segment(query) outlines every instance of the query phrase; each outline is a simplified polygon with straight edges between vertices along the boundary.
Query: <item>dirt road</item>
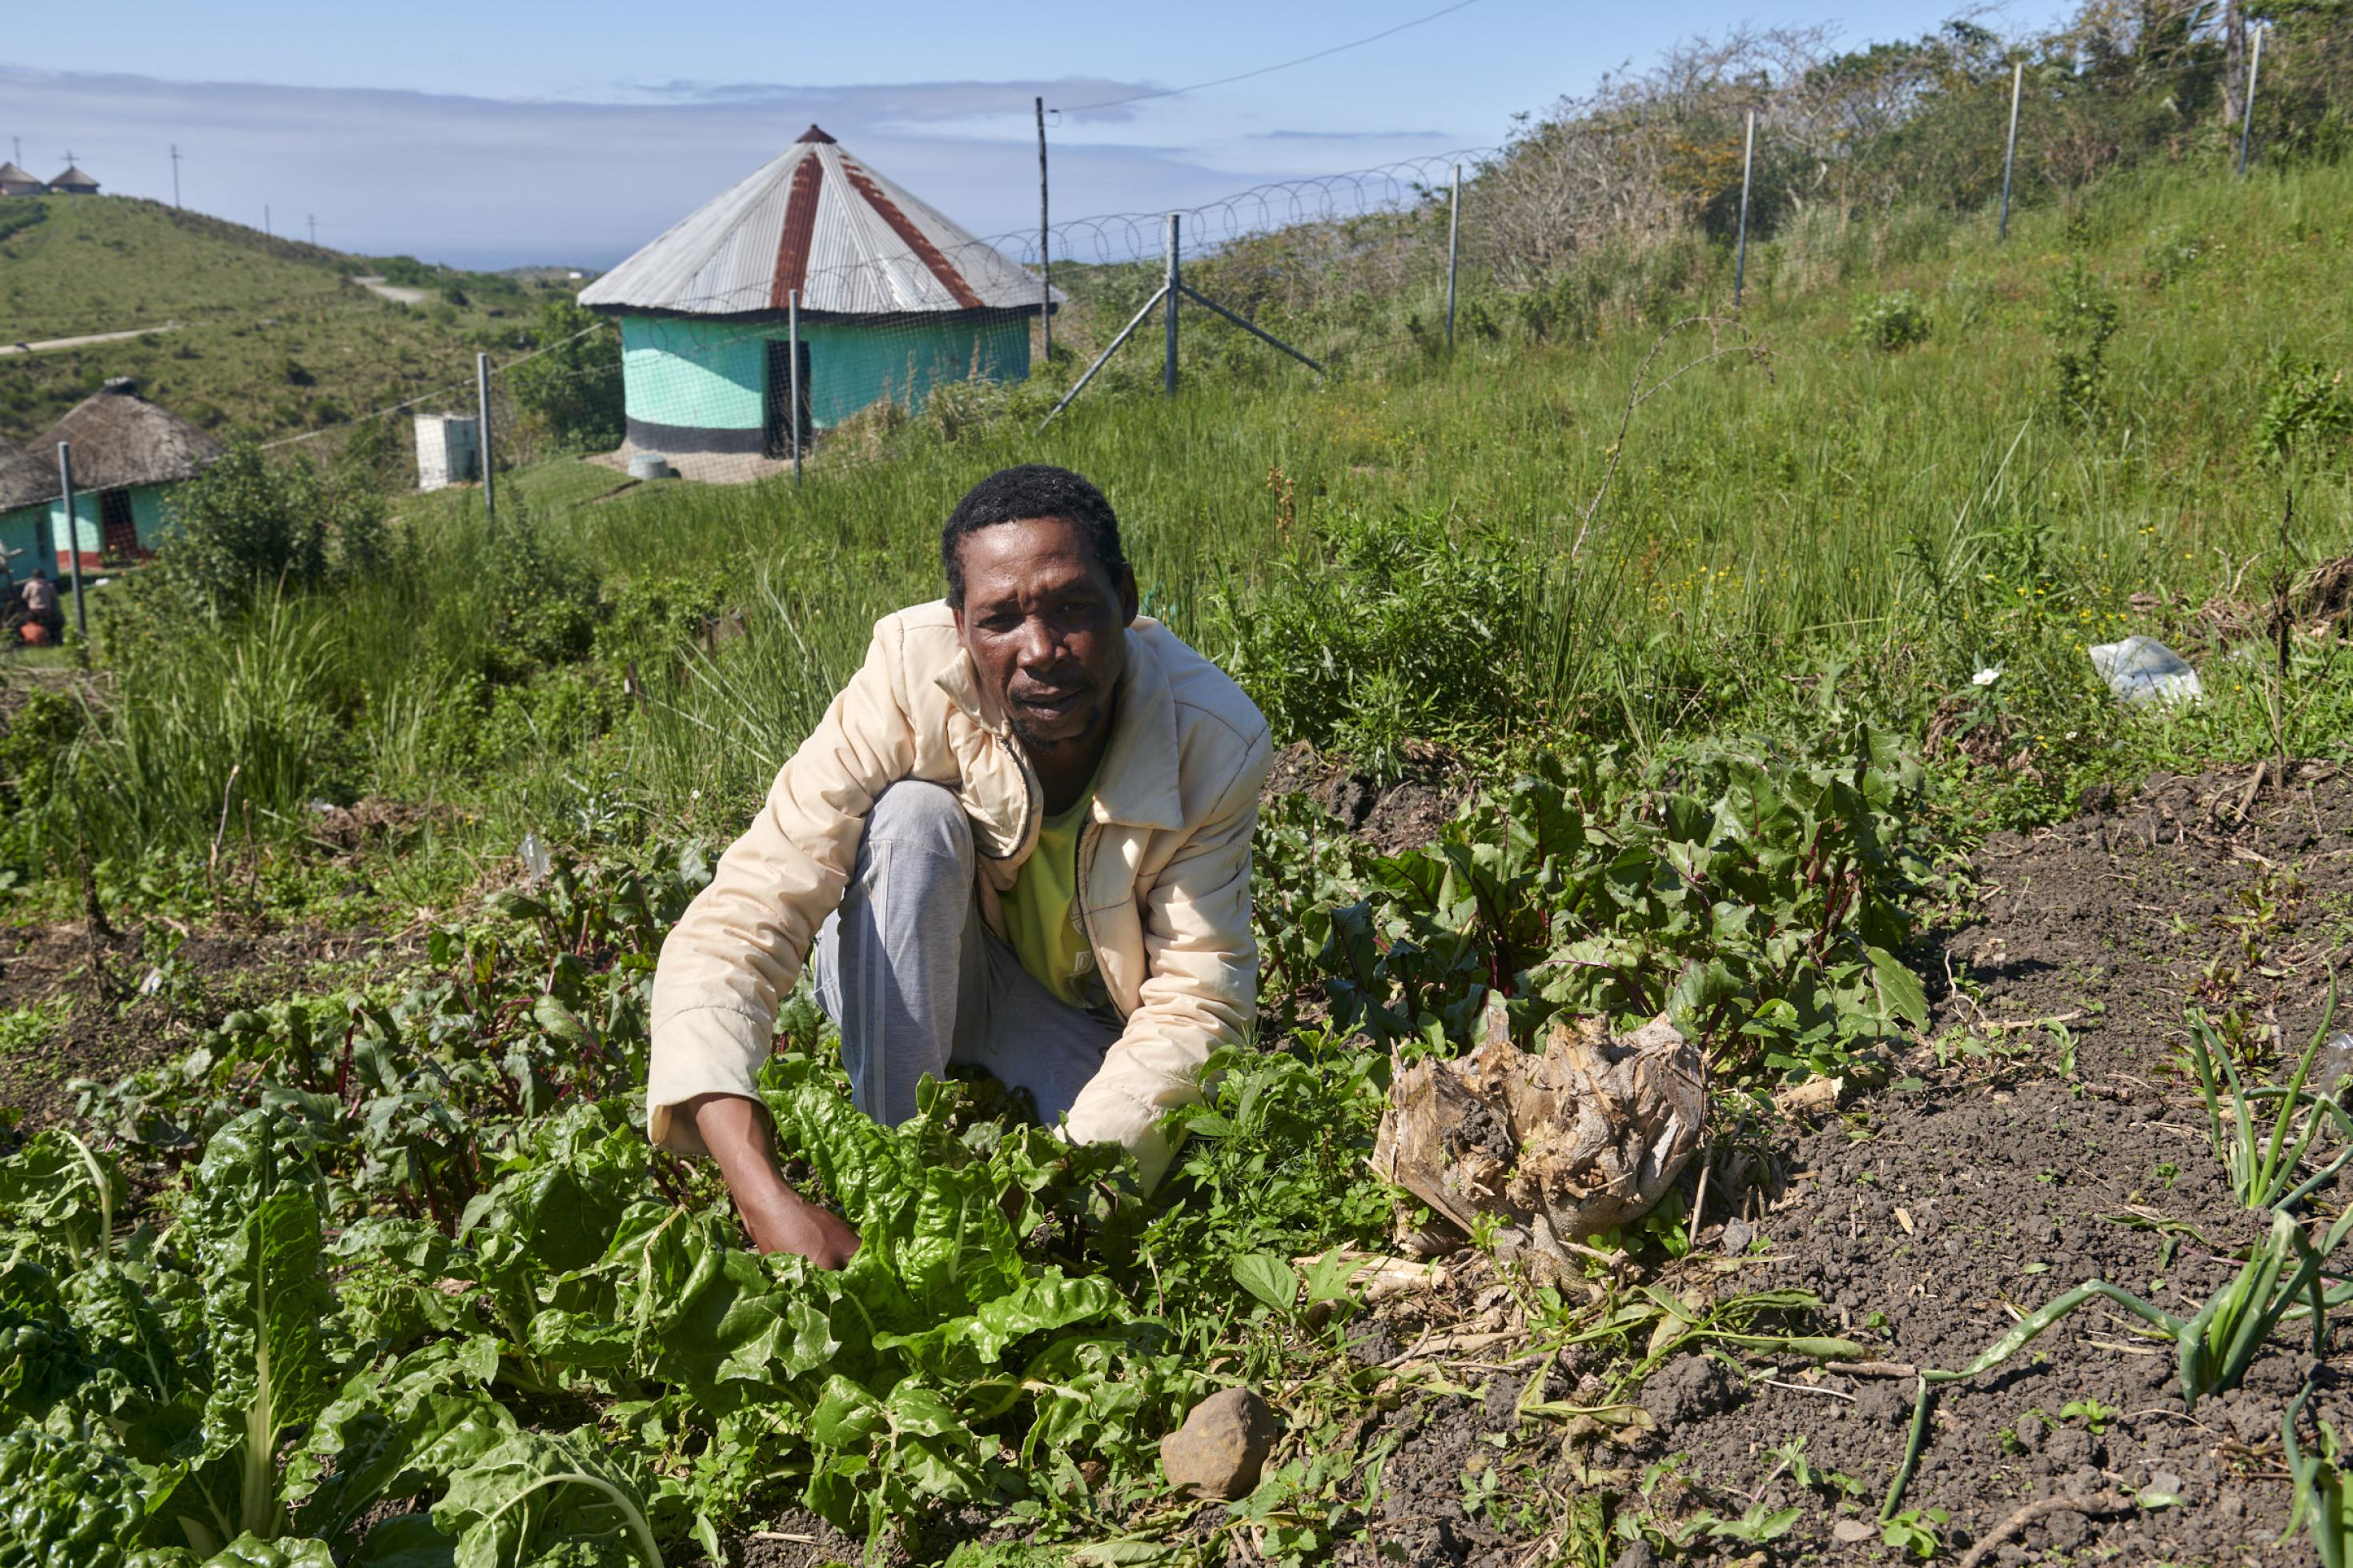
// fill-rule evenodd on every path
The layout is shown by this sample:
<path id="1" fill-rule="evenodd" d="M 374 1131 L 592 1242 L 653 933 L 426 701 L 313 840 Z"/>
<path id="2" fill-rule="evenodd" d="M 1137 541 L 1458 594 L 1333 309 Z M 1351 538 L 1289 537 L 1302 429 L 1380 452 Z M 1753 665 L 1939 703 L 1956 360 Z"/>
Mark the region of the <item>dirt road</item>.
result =
<path id="1" fill-rule="evenodd" d="M 427 300 L 428 290 L 419 288 L 391 285 L 381 276 L 354 277 L 352 280 L 382 299 L 406 305 L 417 305 L 424 303 Z"/>
<path id="2" fill-rule="evenodd" d="M 0 345 L 0 356 L 37 353 L 132 339 L 156 332 L 179 331 L 179 323 L 168 322 L 158 326 L 94 334 L 90 334 L 27 342 L 22 341 Z"/>

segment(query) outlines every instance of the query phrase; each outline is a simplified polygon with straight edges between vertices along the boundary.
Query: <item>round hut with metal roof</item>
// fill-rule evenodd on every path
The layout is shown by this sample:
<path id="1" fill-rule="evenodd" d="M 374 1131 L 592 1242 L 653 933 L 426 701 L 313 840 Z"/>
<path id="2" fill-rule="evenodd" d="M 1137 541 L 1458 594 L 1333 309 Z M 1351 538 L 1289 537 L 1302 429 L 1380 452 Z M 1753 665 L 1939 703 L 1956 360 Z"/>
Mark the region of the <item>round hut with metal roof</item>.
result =
<path id="1" fill-rule="evenodd" d="M 580 291 L 580 303 L 617 319 L 622 339 L 628 438 L 631 448 L 666 454 L 723 453 L 785 455 L 792 443 L 788 307 L 798 294 L 802 433 L 813 435 L 880 401 L 918 409 L 935 384 L 963 378 L 1022 379 L 1029 373 L 1031 320 L 1045 307 L 1038 277 L 855 158 L 815 124 L 782 153 Z"/>

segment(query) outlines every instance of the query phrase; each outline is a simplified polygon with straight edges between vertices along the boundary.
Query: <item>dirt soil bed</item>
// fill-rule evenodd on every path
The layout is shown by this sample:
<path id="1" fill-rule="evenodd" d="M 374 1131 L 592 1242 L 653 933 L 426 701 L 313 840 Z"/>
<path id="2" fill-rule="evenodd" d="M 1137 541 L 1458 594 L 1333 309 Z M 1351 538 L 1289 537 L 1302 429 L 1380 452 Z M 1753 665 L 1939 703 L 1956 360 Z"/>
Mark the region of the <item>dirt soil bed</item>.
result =
<path id="1" fill-rule="evenodd" d="M 1885 1342 L 1888 1362 L 1961 1367 L 2040 1304 L 2084 1279 L 2104 1279 L 2184 1316 L 2236 1269 L 2228 1255 L 2260 1234 L 2227 1188 L 2195 1089 L 2175 1068 L 2191 1004 L 2268 1042 L 2258 1053 L 2297 1055 L 2322 1019 L 2330 964 L 2353 951 L 2353 776 L 2310 767 L 2235 815 L 2246 775 L 2160 779 L 2054 829 L 1992 840 L 1976 859 L 1973 909 L 1915 954 L 1934 979 L 1936 1040 L 1899 1065 L 1894 1085 L 1853 1099 L 1815 1130 L 1773 1150 L 1779 1177 L 1713 1198 L 1699 1253 L 1659 1281 L 1676 1290 L 1806 1288 L 1827 1303 L 1825 1330 Z M 1906 1507 L 1948 1512 L 1936 1529 L 1949 1561 L 2035 1500 L 2177 1489 L 2180 1507 L 2048 1512 L 2010 1535 L 1985 1560 L 2298 1563 L 2313 1561 L 2303 1535 L 2280 1543 L 2292 1503 L 2280 1448 L 2280 1415 L 2306 1373 L 2309 1348 L 2277 1339 L 2240 1390 L 2184 1410 L 2170 1345 L 2151 1345 L 2123 1313 L 2083 1310 L 2000 1369 L 1944 1390 Z M 1538 1464 L 1537 1483 L 1561 1495 L 1595 1483 L 1632 1494 L 1650 1474 L 1653 1510 L 1738 1517 L 1753 1503 L 1802 1508 L 1796 1525 L 1761 1547 L 1725 1540 L 1698 1554 L 1772 1563 L 1889 1559 L 1873 1519 L 1908 1435 L 1913 1383 L 1819 1372 L 1794 1357 L 1767 1377 L 1690 1356 L 1662 1366 L 1640 1394 L 1658 1430 Z M 1484 1400 L 1446 1399 L 1399 1413 L 1410 1436 L 1386 1470 L 1372 1533 L 1416 1562 L 1518 1563 L 1536 1543 L 1462 1504 L 1464 1470 L 1518 1462 L 1560 1430 L 1529 1433 L 1492 1384 Z M 2353 1417 L 2339 1333 L 2314 1406 L 2341 1428 Z M 1773 1451 L 1796 1438 L 1817 1479 L 1810 1489 Z M 1861 1483 L 1845 1503 L 1832 1472 Z"/>
<path id="2" fill-rule="evenodd" d="M 264 1004 L 318 984 L 314 965 L 336 964 L 346 984 L 358 984 L 376 969 L 414 956 L 409 945 L 369 929 L 345 930 L 306 924 L 269 931 L 131 929 L 92 941 L 84 922 L 0 928 L 0 1012 L 27 1021 L 0 1058 L 0 1107 L 17 1112 L 12 1136 L 23 1136 L 73 1116 L 75 1079 L 109 1082 L 186 1052 L 197 1033 L 237 1007 Z"/>
<path id="3" fill-rule="evenodd" d="M 1278 753 L 1261 798 L 1269 802 L 1283 795 L 1304 794 L 1318 806 L 1341 820 L 1352 833 L 1383 854 L 1395 854 L 1429 844 L 1472 795 L 1476 783 L 1471 772 L 1448 753 L 1430 749 L 1419 756 L 1408 776 L 1387 784 L 1351 768 L 1345 758 L 1323 756 L 1304 741 L 1293 742 Z"/>

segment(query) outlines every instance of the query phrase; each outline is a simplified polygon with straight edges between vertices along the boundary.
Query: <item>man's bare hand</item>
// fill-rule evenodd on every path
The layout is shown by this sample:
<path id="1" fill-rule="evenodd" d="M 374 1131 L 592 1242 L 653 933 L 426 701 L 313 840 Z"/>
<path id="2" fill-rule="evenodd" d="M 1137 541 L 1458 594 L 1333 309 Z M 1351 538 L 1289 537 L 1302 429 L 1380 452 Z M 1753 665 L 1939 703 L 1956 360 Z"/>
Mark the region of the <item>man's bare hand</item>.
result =
<path id="1" fill-rule="evenodd" d="M 807 1202 L 784 1180 L 775 1162 L 765 1113 L 753 1100 L 735 1095 L 710 1094 L 691 1099 L 681 1105 L 715 1159 L 753 1241 L 763 1252 L 785 1252 L 802 1256 L 822 1269 L 844 1267 L 861 1245 L 856 1231 L 840 1218 Z"/>

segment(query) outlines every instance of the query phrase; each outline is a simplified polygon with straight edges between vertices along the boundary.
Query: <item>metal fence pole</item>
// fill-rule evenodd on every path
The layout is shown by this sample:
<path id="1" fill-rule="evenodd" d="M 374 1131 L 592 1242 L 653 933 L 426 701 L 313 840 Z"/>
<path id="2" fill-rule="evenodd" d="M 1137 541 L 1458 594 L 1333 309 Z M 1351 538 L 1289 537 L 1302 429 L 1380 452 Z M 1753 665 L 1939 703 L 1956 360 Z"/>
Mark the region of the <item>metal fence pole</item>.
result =
<path id="1" fill-rule="evenodd" d="M 72 472 L 70 443 L 60 441 L 58 447 L 58 462 L 68 536 L 68 552 L 77 633 L 87 641 L 87 621 L 79 543 L 79 523 L 76 509 L 76 496 Z"/>
<path id="2" fill-rule="evenodd" d="M 1739 210 L 1736 273 L 1735 310 L 1740 308 L 1745 284 L 1745 257 L 1750 198 L 1756 114 L 1753 109 L 1746 113 L 1742 183 Z"/>
<path id="3" fill-rule="evenodd" d="M 1173 397 L 1177 391 L 1178 379 L 1179 224 L 1179 215 L 1172 211 L 1167 216 L 1166 275 L 1164 286 L 1166 296 L 1166 333 L 1164 390 L 1166 395 Z"/>
<path id="4" fill-rule="evenodd" d="M 1042 357 L 1050 365 L 1051 357 L 1051 323 L 1050 266 L 1049 245 L 1048 169 L 1046 132 L 1042 96 L 1035 98 L 1038 139 L 1040 190 L 1039 246 Z"/>
<path id="5" fill-rule="evenodd" d="M 477 353 L 478 423 L 478 454 L 485 500 L 486 538 L 495 531 L 495 502 L 489 359 L 487 353 Z"/>
<path id="6" fill-rule="evenodd" d="M 2022 88 L 2023 61 L 2014 61 L 2012 98 L 2010 109 L 1998 236 L 1998 242 L 2006 241 L 2007 223 L 2010 208 L 2014 164 Z"/>
<path id="7" fill-rule="evenodd" d="M 2245 100 L 2241 136 L 2238 149 L 2236 175 L 2242 178 L 2245 172 L 2259 71 L 2264 37 L 2270 29 L 2266 26 L 2258 26 L 2254 31 L 2247 78 Z"/>
<path id="8" fill-rule="evenodd" d="M 1445 342 L 1450 353 L 1454 345 L 1461 184 L 1461 164 L 1453 164 L 1451 199 L 1447 281 Z"/>
<path id="9" fill-rule="evenodd" d="M 802 476 L 802 395 L 797 315 L 800 291 L 796 289 L 788 292 L 788 344 L 791 449 L 795 483 L 798 484 Z"/>

